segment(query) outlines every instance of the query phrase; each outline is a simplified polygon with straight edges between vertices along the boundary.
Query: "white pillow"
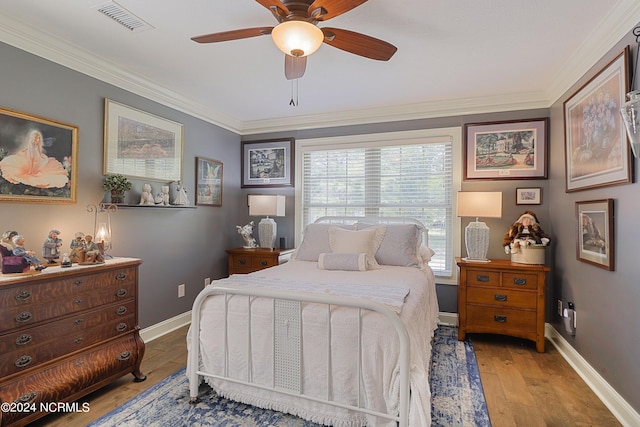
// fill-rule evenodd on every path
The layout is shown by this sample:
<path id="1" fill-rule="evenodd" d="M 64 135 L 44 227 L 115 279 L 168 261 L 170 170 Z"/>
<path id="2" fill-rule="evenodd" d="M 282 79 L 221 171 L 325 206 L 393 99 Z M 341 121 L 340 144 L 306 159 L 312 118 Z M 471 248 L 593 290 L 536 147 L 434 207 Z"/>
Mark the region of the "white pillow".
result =
<path id="1" fill-rule="evenodd" d="M 414 224 L 387 224 L 385 235 L 375 256 L 377 262 L 381 265 L 386 265 L 416 267 L 420 265 L 419 250 L 422 240 L 422 232 L 418 226 Z M 366 230 L 374 225 L 363 223 L 356 223 L 356 230 Z"/>
<path id="2" fill-rule="evenodd" d="M 329 228 L 329 244 L 333 253 L 365 253 L 367 256 L 367 265 L 368 269 L 380 268 L 375 259 L 375 255 L 385 235 L 386 227 L 382 226 L 371 227 L 364 230 L 348 230 L 333 226 Z"/>
<path id="3" fill-rule="evenodd" d="M 317 262 L 320 254 L 324 253 L 333 252 L 329 244 L 329 229 L 332 227 L 337 227 L 351 229 L 355 228 L 351 225 L 340 225 L 338 226 L 329 224 L 317 223 L 313 223 L 306 226 L 303 233 L 303 240 L 301 244 L 290 259 L 305 261 L 312 261 Z"/>
<path id="4" fill-rule="evenodd" d="M 364 253 L 321 253 L 318 260 L 318 268 L 325 270 L 359 271 L 367 271 L 367 255 Z"/>

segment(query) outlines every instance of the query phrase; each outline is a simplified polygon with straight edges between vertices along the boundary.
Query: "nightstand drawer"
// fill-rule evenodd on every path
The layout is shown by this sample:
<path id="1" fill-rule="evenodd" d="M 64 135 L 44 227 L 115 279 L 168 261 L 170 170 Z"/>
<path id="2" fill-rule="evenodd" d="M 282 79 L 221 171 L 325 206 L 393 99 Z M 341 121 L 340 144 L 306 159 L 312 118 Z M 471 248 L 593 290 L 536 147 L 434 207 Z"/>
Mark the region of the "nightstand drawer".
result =
<path id="1" fill-rule="evenodd" d="M 489 305 L 512 308 L 519 308 L 535 310 L 537 306 L 536 301 L 536 294 L 531 292 L 522 292 L 510 290 L 502 288 L 497 289 L 481 288 L 468 288 L 467 293 L 467 302 L 471 304 Z"/>
<path id="2" fill-rule="evenodd" d="M 537 275 L 533 274 L 511 273 L 503 273 L 503 286 L 505 287 L 521 289 L 528 289 L 533 290 L 537 289 Z"/>
<path id="3" fill-rule="evenodd" d="M 277 265 L 278 265 L 278 261 L 276 257 L 254 257 L 252 261 L 252 266 L 256 269 L 261 269 L 271 267 Z"/>
<path id="4" fill-rule="evenodd" d="M 475 270 L 469 269 L 467 273 L 467 286 L 493 286 L 497 287 L 500 286 L 500 272 L 489 271 L 479 270 Z"/>
<path id="5" fill-rule="evenodd" d="M 501 329 L 507 331 L 522 331 L 527 332 L 536 329 L 536 311 L 526 311 L 518 309 L 504 308 L 481 306 L 475 306 L 470 304 L 467 308 L 467 320 L 471 326 L 469 330 L 486 331 L 501 333 Z"/>

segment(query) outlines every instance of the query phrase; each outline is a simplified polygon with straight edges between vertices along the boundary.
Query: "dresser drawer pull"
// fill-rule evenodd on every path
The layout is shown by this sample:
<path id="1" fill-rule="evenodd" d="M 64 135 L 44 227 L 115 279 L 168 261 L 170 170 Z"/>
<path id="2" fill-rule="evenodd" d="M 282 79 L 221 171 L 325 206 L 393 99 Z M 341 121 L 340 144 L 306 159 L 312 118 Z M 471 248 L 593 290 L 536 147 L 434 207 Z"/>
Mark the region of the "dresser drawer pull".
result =
<path id="1" fill-rule="evenodd" d="M 116 314 L 119 315 L 125 315 L 123 314 L 127 313 L 127 308 L 124 306 L 119 306 L 117 310 L 116 309 Z"/>
<path id="2" fill-rule="evenodd" d="M 79 325 L 83 323 L 84 321 L 84 319 L 82 318 L 78 318 L 80 319 L 77 319 L 73 322 L 77 325 Z"/>
<path id="3" fill-rule="evenodd" d="M 23 355 L 14 362 L 14 365 L 18 368 L 22 368 L 27 366 L 32 361 L 32 357 L 27 355 Z"/>
<path id="4" fill-rule="evenodd" d="M 80 279 L 78 279 L 74 281 L 74 285 L 77 286 L 79 286 L 84 283 L 84 280 Z"/>
<path id="5" fill-rule="evenodd" d="M 78 360 L 75 364 L 76 367 L 80 367 L 84 365 L 84 361 L 82 360 Z"/>
<path id="6" fill-rule="evenodd" d="M 260 263 L 261 266 L 266 266 L 268 265 L 268 261 L 264 260 L 261 260 Z"/>
<path id="7" fill-rule="evenodd" d="M 33 315 L 29 312 L 22 312 L 14 319 L 18 322 L 26 322 L 32 319 Z"/>
<path id="8" fill-rule="evenodd" d="M 31 342 L 32 340 L 32 336 L 28 334 L 22 334 L 22 335 L 16 338 L 15 340 L 15 344 L 20 346 L 21 345 L 25 345 Z"/>
<path id="9" fill-rule="evenodd" d="M 31 403 L 37 399 L 38 393 L 38 392 L 33 391 L 35 392 L 29 392 L 24 394 L 14 401 L 14 403 Z"/>
<path id="10" fill-rule="evenodd" d="M 247 261 L 244 259 L 239 259 L 238 262 L 241 265 L 246 265 Z"/>
<path id="11" fill-rule="evenodd" d="M 116 275 L 116 279 L 120 281 L 124 280 L 129 276 L 126 273 L 122 272 L 121 272 Z"/>
<path id="12" fill-rule="evenodd" d="M 489 282 L 489 276 L 487 275 L 477 275 L 476 278 L 478 282 Z"/>
<path id="13" fill-rule="evenodd" d="M 77 338 L 74 341 L 75 344 L 80 344 L 83 340 L 83 338 L 81 337 Z"/>
<path id="14" fill-rule="evenodd" d="M 513 281 L 514 284 L 517 285 L 526 285 L 527 283 L 527 282 L 526 278 L 514 278 Z"/>
<path id="15" fill-rule="evenodd" d="M 506 323 L 507 321 L 507 316 L 501 315 L 494 315 L 494 321 L 500 323 Z"/>
<path id="16" fill-rule="evenodd" d="M 119 289 L 116 294 L 119 297 L 123 297 L 127 295 L 128 291 L 126 289 L 122 288 L 123 289 Z"/>
<path id="17" fill-rule="evenodd" d="M 25 300 L 31 297 L 32 293 L 30 291 L 26 290 L 21 290 L 15 295 L 15 299 L 18 300 Z"/>
<path id="18" fill-rule="evenodd" d="M 119 361 L 123 361 L 128 360 L 131 356 L 132 355 L 131 351 L 126 351 L 117 356 L 117 358 Z"/>
<path id="19" fill-rule="evenodd" d="M 79 305 L 83 303 L 83 299 L 77 299 L 76 301 L 75 299 L 75 304 Z"/>
<path id="20" fill-rule="evenodd" d="M 125 323 L 119 323 L 116 328 L 117 331 L 120 332 L 121 332 L 127 329 L 128 325 Z"/>
<path id="21" fill-rule="evenodd" d="M 495 294 L 494 297 L 495 300 L 498 301 L 504 302 L 507 301 L 507 295 L 505 294 Z"/>

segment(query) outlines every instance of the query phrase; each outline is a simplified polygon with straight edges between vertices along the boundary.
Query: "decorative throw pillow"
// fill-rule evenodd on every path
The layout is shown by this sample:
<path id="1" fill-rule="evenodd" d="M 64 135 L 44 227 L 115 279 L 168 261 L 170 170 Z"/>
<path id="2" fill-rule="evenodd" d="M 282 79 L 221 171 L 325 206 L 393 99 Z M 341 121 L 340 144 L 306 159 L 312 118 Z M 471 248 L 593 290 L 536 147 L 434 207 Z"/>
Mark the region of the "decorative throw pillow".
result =
<path id="1" fill-rule="evenodd" d="M 318 268 L 325 270 L 358 271 L 367 271 L 367 255 L 364 253 L 321 253 L 318 260 Z"/>
<path id="2" fill-rule="evenodd" d="M 381 265 L 386 265 L 415 267 L 420 266 L 419 251 L 422 240 L 422 233 L 419 227 L 414 224 L 387 224 L 385 235 L 375 256 L 377 262 Z M 364 223 L 356 223 L 356 230 L 365 230 L 373 227 L 373 225 Z"/>
<path id="3" fill-rule="evenodd" d="M 337 253 L 365 253 L 367 257 L 367 265 L 368 269 L 380 268 L 375 259 L 375 255 L 384 237 L 386 230 L 386 226 L 377 226 L 358 231 L 344 229 L 333 226 L 329 228 L 329 244 L 332 252 Z"/>
<path id="4" fill-rule="evenodd" d="M 320 254 L 325 253 L 332 252 L 329 242 L 329 227 L 337 227 L 347 229 L 354 229 L 354 225 L 336 225 L 320 223 L 313 223 L 306 226 L 303 233 L 303 241 L 299 247 L 291 258 L 296 260 L 317 262 Z"/>

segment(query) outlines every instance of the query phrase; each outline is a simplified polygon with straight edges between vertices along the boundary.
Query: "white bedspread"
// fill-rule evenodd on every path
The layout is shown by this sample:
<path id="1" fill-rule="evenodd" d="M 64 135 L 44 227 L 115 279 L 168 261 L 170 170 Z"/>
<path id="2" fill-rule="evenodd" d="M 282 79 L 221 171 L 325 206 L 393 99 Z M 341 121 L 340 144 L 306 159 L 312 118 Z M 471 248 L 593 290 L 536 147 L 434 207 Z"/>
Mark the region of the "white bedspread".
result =
<path id="1" fill-rule="evenodd" d="M 295 289 L 310 292 L 330 292 L 346 296 L 355 290 L 364 295 L 369 291 L 396 309 L 407 328 L 411 342 L 410 403 L 410 425 L 429 426 L 431 421 L 430 411 L 431 403 L 428 376 L 433 332 L 437 326 L 438 312 L 434 276 L 430 269 L 384 266 L 378 270 L 354 272 L 319 270 L 316 262 L 295 261 L 247 275 L 235 275 L 212 284 L 247 286 L 274 286 L 281 290 Z M 357 356 L 354 345 L 357 340 L 357 317 L 353 309 L 334 307 L 331 313 L 331 354 L 329 361 L 323 349 L 327 347 L 327 309 L 314 304 L 304 304 L 302 312 L 303 323 L 302 336 L 303 359 L 302 368 L 302 393 L 323 398 L 328 394 L 335 401 L 357 405 L 358 377 L 354 372 Z M 251 320 L 254 331 L 249 341 L 246 312 L 248 304 L 246 297 L 234 296 L 229 299 L 229 355 L 228 376 L 244 380 L 249 374 L 254 382 L 270 386 L 272 382 L 272 303 L 259 297 L 251 303 Z M 394 329 L 382 315 L 367 311 L 362 317 L 363 337 L 361 399 L 368 408 L 384 411 L 397 409 L 399 380 L 398 375 L 399 348 Z M 366 425 L 392 425 L 396 423 L 327 405 L 208 377 L 207 381 L 220 395 L 256 406 L 291 413 L 312 421 L 329 425 L 353 426 Z M 224 372 L 223 328 L 214 327 L 223 324 L 223 297 L 213 297 L 206 300 L 202 306 L 200 340 L 202 370 L 220 375 Z M 249 345 L 255 355 L 248 360 L 245 354 Z M 377 285 L 382 292 L 370 291 Z M 189 345 L 194 331 L 190 331 L 188 337 Z M 300 289 L 296 289 L 295 283 L 300 283 Z M 258 329 L 262 324 L 270 327 Z M 194 368 L 188 365 L 187 372 Z M 327 378 L 328 371 L 333 373 Z"/>

